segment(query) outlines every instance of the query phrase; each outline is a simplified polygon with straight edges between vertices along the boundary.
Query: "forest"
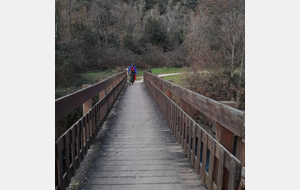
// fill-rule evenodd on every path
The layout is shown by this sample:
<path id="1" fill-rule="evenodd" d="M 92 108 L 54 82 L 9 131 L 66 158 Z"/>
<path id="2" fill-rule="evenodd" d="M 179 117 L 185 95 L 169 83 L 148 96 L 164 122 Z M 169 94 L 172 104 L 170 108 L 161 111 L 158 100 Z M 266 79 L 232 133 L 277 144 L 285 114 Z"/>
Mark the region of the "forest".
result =
<path id="1" fill-rule="evenodd" d="M 134 62 L 138 69 L 148 69 L 160 67 L 186 67 L 190 70 L 186 74 L 185 79 L 194 91 L 216 100 L 233 100 L 239 103 L 239 109 L 245 110 L 245 0 L 239 0 L 84 0 L 55 0 L 55 86 L 64 88 L 83 84 L 80 74 L 87 72 L 97 72 L 115 68 L 125 68 Z"/>

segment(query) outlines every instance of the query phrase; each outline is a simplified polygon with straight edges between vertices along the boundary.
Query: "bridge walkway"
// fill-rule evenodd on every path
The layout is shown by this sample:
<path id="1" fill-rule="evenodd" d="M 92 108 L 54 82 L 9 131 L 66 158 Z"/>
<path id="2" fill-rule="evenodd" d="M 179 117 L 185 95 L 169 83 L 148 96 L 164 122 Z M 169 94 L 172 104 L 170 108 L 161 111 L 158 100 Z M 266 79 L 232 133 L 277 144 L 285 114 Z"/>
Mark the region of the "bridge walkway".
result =
<path id="1" fill-rule="evenodd" d="M 107 190 L 110 189 L 121 190 L 166 189 L 178 190 L 185 189 L 206 189 L 189 160 L 170 129 L 167 124 L 145 86 L 143 82 L 137 82 L 132 85 L 124 88 L 114 105 L 107 119 L 86 156 L 84 160 L 81 164 L 67 189 L 82 189 L 86 190 L 97 189 Z"/>

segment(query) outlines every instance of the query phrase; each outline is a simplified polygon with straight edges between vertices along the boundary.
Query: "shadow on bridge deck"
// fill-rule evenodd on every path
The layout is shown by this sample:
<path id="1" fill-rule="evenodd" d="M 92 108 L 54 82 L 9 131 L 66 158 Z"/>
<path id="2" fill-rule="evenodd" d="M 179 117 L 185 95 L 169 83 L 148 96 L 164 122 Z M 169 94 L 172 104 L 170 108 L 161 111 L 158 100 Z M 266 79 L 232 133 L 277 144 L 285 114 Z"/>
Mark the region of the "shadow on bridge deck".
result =
<path id="1" fill-rule="evenodd" d="M 178 143 L 145 86 L 143 82 L 136 82 L 134 85 L 124 88 L 112 109 L 107 120 L 102 127 L 88 153 L 81 164 L 67 189 L 83 189 L 87 190 L 92 189 L 123 189 L 161 189 L 206 189 L 202 183 L 194 168 L 181 147 Z"/>

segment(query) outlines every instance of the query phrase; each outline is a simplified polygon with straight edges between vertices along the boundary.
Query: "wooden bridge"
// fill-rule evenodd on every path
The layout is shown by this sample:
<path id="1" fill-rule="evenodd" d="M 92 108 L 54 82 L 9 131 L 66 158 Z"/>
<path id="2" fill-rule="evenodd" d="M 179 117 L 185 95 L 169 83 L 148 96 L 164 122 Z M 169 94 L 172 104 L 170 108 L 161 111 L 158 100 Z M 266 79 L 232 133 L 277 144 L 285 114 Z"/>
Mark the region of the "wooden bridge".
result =
<path id="1" fill-rule="evenodd" d="M 127 77 L 126 72 L 122 72 L 108 79 L 56 100 L 55 121 L 59 120 L 78 107 L 83 104 L 84 116 L 55 141 L 55 189 L 62 189 L 179 189 L 222 189 L 237 190 L 244 189 L 245 143 L 245 130 L 244 123 L 245 113 L 174 84 L 145 71 L 143 82 L 137 83 L 131 86 L 126 86 Z M 217 123 L 215 139 L 188 115 L 191 108 L 198 110 Z M 99 101 L 93 106 L 91 99 L 99 94 Z M 172 99 L 173 95 L 181 100 L 178 106 Z"/>

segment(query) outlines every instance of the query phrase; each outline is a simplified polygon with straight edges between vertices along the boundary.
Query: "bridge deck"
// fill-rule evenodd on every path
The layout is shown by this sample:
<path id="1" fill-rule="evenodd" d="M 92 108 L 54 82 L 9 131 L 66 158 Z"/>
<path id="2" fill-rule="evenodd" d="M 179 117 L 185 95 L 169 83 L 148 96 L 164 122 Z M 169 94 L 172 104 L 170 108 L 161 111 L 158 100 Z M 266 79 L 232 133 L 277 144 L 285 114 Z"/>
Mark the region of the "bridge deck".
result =
<path id="1" fill-rule="evenodd" d="M 72 179 L 68 189 L 116 189 L 120 189 L 124 190 L 129 189 L 173 189 L 206 189 L 190 162 L 182 149 L 178 143 L 159 110 L 143 83 L 137 81 L 134 85 L 125 87 L 112 109 L 107 121 L 102 128 L 95 141 L 81 165 Z"/>

